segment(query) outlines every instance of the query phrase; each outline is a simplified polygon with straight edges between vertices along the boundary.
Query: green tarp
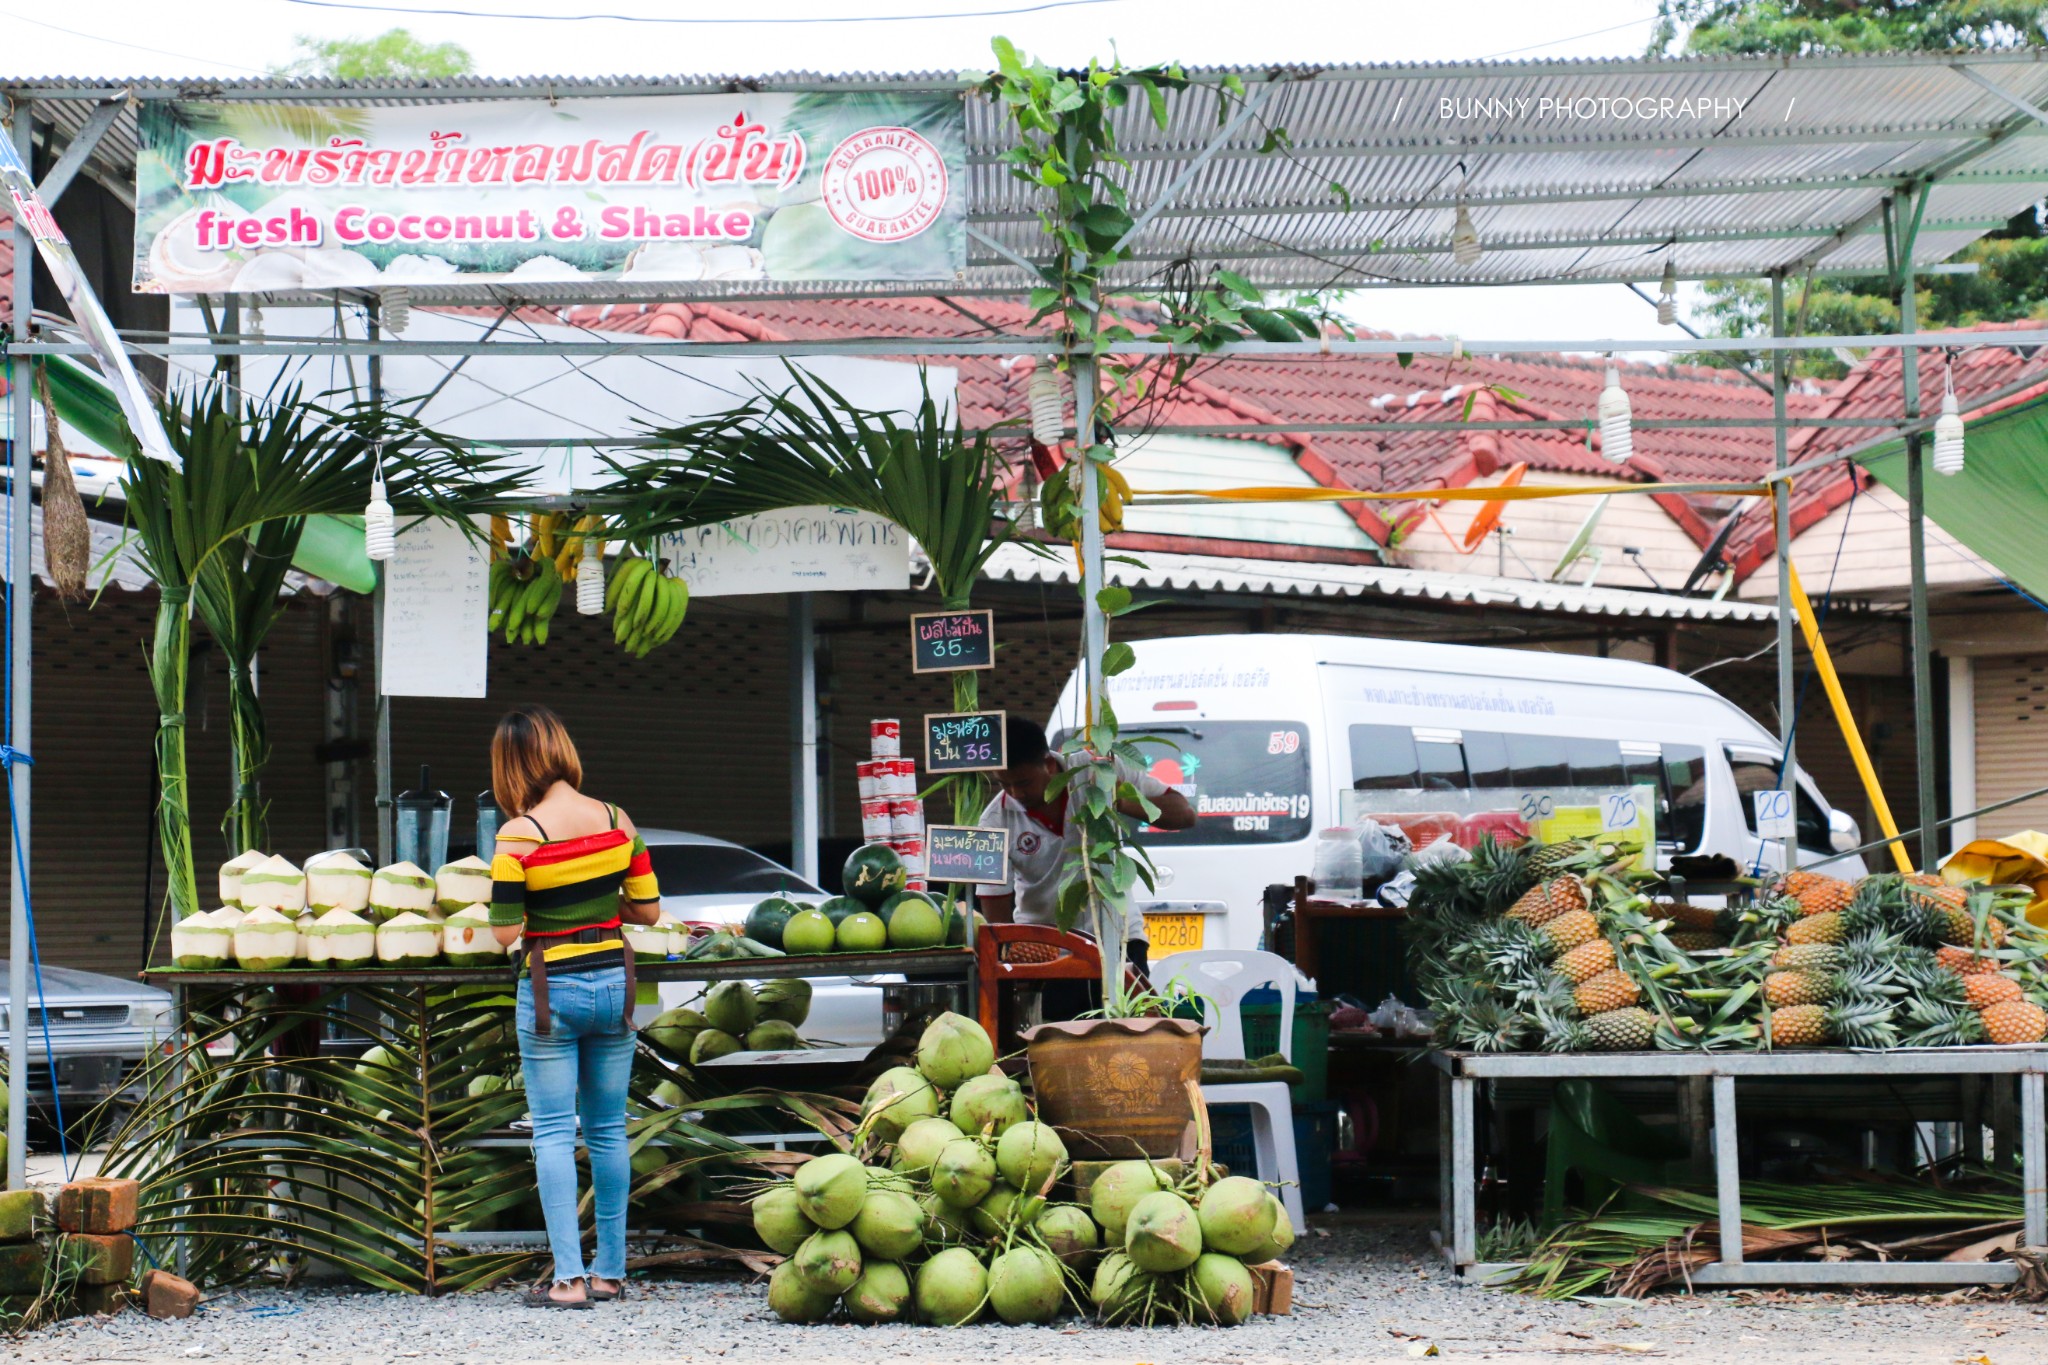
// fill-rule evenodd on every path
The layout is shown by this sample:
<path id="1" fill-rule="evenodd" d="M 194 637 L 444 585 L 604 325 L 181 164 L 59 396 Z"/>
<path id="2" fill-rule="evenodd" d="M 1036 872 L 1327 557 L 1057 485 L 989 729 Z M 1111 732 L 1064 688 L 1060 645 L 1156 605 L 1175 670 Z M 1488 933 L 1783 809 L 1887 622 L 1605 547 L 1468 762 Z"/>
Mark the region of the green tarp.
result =
<path id="1" fill-rule="evenodd" d="M 1925 508 L 1928 519 L 2033 596 L 2048 599 L 2048 397 L 1968 422 L 1965 468 L 1953 476 L 1934 473 L 1931 462 L 1931 434 L 1923 443 Z M 1880 482 L 1904 499 L 1907 493 L 1907 465 L 1902 438 L 1855 457 Z"/>
<path id="2" fill-rule="evenodd" d="M 300 571 L 357 592 L 368 593 L 376 589 L 377 571 L 367 555 L 360 517 L 317 516 L 308 520 L 292 565 Z M 110 390 L 95 374 L 59 356 L 49 359 L 50 392 L 62 421 L 105 450 L 120 451 L 132 445 L 127 424 Z"/>

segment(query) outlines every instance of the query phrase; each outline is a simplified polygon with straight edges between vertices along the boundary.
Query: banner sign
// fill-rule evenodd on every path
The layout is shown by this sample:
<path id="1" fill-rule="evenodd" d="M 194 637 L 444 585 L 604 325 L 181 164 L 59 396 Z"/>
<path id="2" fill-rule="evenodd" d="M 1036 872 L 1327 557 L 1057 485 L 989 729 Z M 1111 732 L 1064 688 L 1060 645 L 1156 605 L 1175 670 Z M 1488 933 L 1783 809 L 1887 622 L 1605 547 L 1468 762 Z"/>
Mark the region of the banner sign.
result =
<path id="1" fill-rule="evenodd" d="M 67 239 L 38 193 L 28 168 L 22 163 L 10 138 L 0 134 L 0 181 L 7 189 L 17 221 L 27 227 L 42 260 L 76 322 L 82 330 L 143 455 L 181 468 L 181 461 L 171 447 L 153 399 L 136 375 L 115 329 L 89 285 Z M 27 319 L 16 319 L 17 333 L 26 340 L 29 331 Z M 28 269 L 28 262 L 16 261 L 15 269 Z M 25 392 L 17 401 L 29 401 Z"/>
<path id="2" fill-rule="evenodd" d="M 909 583 L 909 541 L 897 524 L 872 514 L 828 507 L 802 507 L 701 526 L 660 538 L 656 552 L 688 584 L 692 597 L 822 591 L 902 591 Z"/>
<path id="3" fill-rule="evenodd" d="M 134 288 L 141 293 L 191 294 L 505 283 L 791 281 L 952 281 L 966 266 L 965 106 L 958 95 L 750 93 L 610 99 L 517 100 L 378 107 L 216 102 L 149 102 L 140 109 Z"/>

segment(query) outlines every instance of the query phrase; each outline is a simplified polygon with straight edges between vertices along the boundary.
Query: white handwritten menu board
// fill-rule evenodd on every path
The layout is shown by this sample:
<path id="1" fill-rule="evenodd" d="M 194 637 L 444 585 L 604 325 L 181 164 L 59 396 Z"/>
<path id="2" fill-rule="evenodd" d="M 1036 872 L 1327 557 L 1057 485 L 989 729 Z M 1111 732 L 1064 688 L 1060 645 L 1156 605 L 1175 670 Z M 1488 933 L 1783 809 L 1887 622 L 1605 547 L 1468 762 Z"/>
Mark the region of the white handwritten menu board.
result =
<path id="1" fill-rule="evenodd" d="M 385 695 L 484 699 L 487 690 L 488 630 L 488 570 L 483 543 L 466 536 L 462 527 L 437 517 L 400 527 L 394 558 L 385 564 L 378 682 Z"/>

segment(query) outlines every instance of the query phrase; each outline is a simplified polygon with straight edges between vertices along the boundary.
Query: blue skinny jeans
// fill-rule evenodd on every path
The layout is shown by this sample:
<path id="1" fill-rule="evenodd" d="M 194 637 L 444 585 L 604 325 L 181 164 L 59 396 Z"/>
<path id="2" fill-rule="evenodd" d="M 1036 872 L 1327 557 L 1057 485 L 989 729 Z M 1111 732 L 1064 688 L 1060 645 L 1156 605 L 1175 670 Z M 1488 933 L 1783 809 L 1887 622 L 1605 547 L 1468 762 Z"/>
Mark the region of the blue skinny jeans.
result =
<path id="1" fill-rule="evenodd" d="M 625 1272 L 625 1225 L 631 1174 L 626 1129 L 626 1099 L 635 1040 L 624 1024 L 625 989 L 623 968 L 549 975 L 550 1034 L 536 1033 L 530 980 L 522 978 L 518 984 L 516 1020 L 530 1117 L 538 1188 L 553 1257 L 555 1282 L 569 1282 L 589 1274 L 609 1280 L 621 1280 Z M 579 1114 L 594 1187 L 596 1241 L 594 1257 L 587 1270 L 583 1259 L 578 1212 L 577 1133 Z"/>

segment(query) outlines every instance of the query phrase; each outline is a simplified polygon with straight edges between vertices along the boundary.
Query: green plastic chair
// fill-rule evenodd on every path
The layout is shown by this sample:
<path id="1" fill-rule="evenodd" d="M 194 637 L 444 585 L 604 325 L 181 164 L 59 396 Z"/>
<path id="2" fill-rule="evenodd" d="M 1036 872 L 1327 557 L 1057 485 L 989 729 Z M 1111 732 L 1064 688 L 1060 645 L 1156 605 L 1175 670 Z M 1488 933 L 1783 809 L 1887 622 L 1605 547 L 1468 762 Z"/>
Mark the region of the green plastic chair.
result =
<path id="1" fill-rule="evenodd" d="M 1550 1112 L 1544 1203 L 1544 1222 L 1554 1225 L 1565 1217 L 1568 1175 L 1577 1171 L 1583 1187 L 1582 1207 L 1597 1210 L 1626 1184 L 1670 1185 L 1690 1179 L 1690 1154 L 1685 1141 L 1667 1129 L 1645 1123 L 1605 1089 L 1589 1079 L 1569 1079 L 1555 1086 Z"/>

